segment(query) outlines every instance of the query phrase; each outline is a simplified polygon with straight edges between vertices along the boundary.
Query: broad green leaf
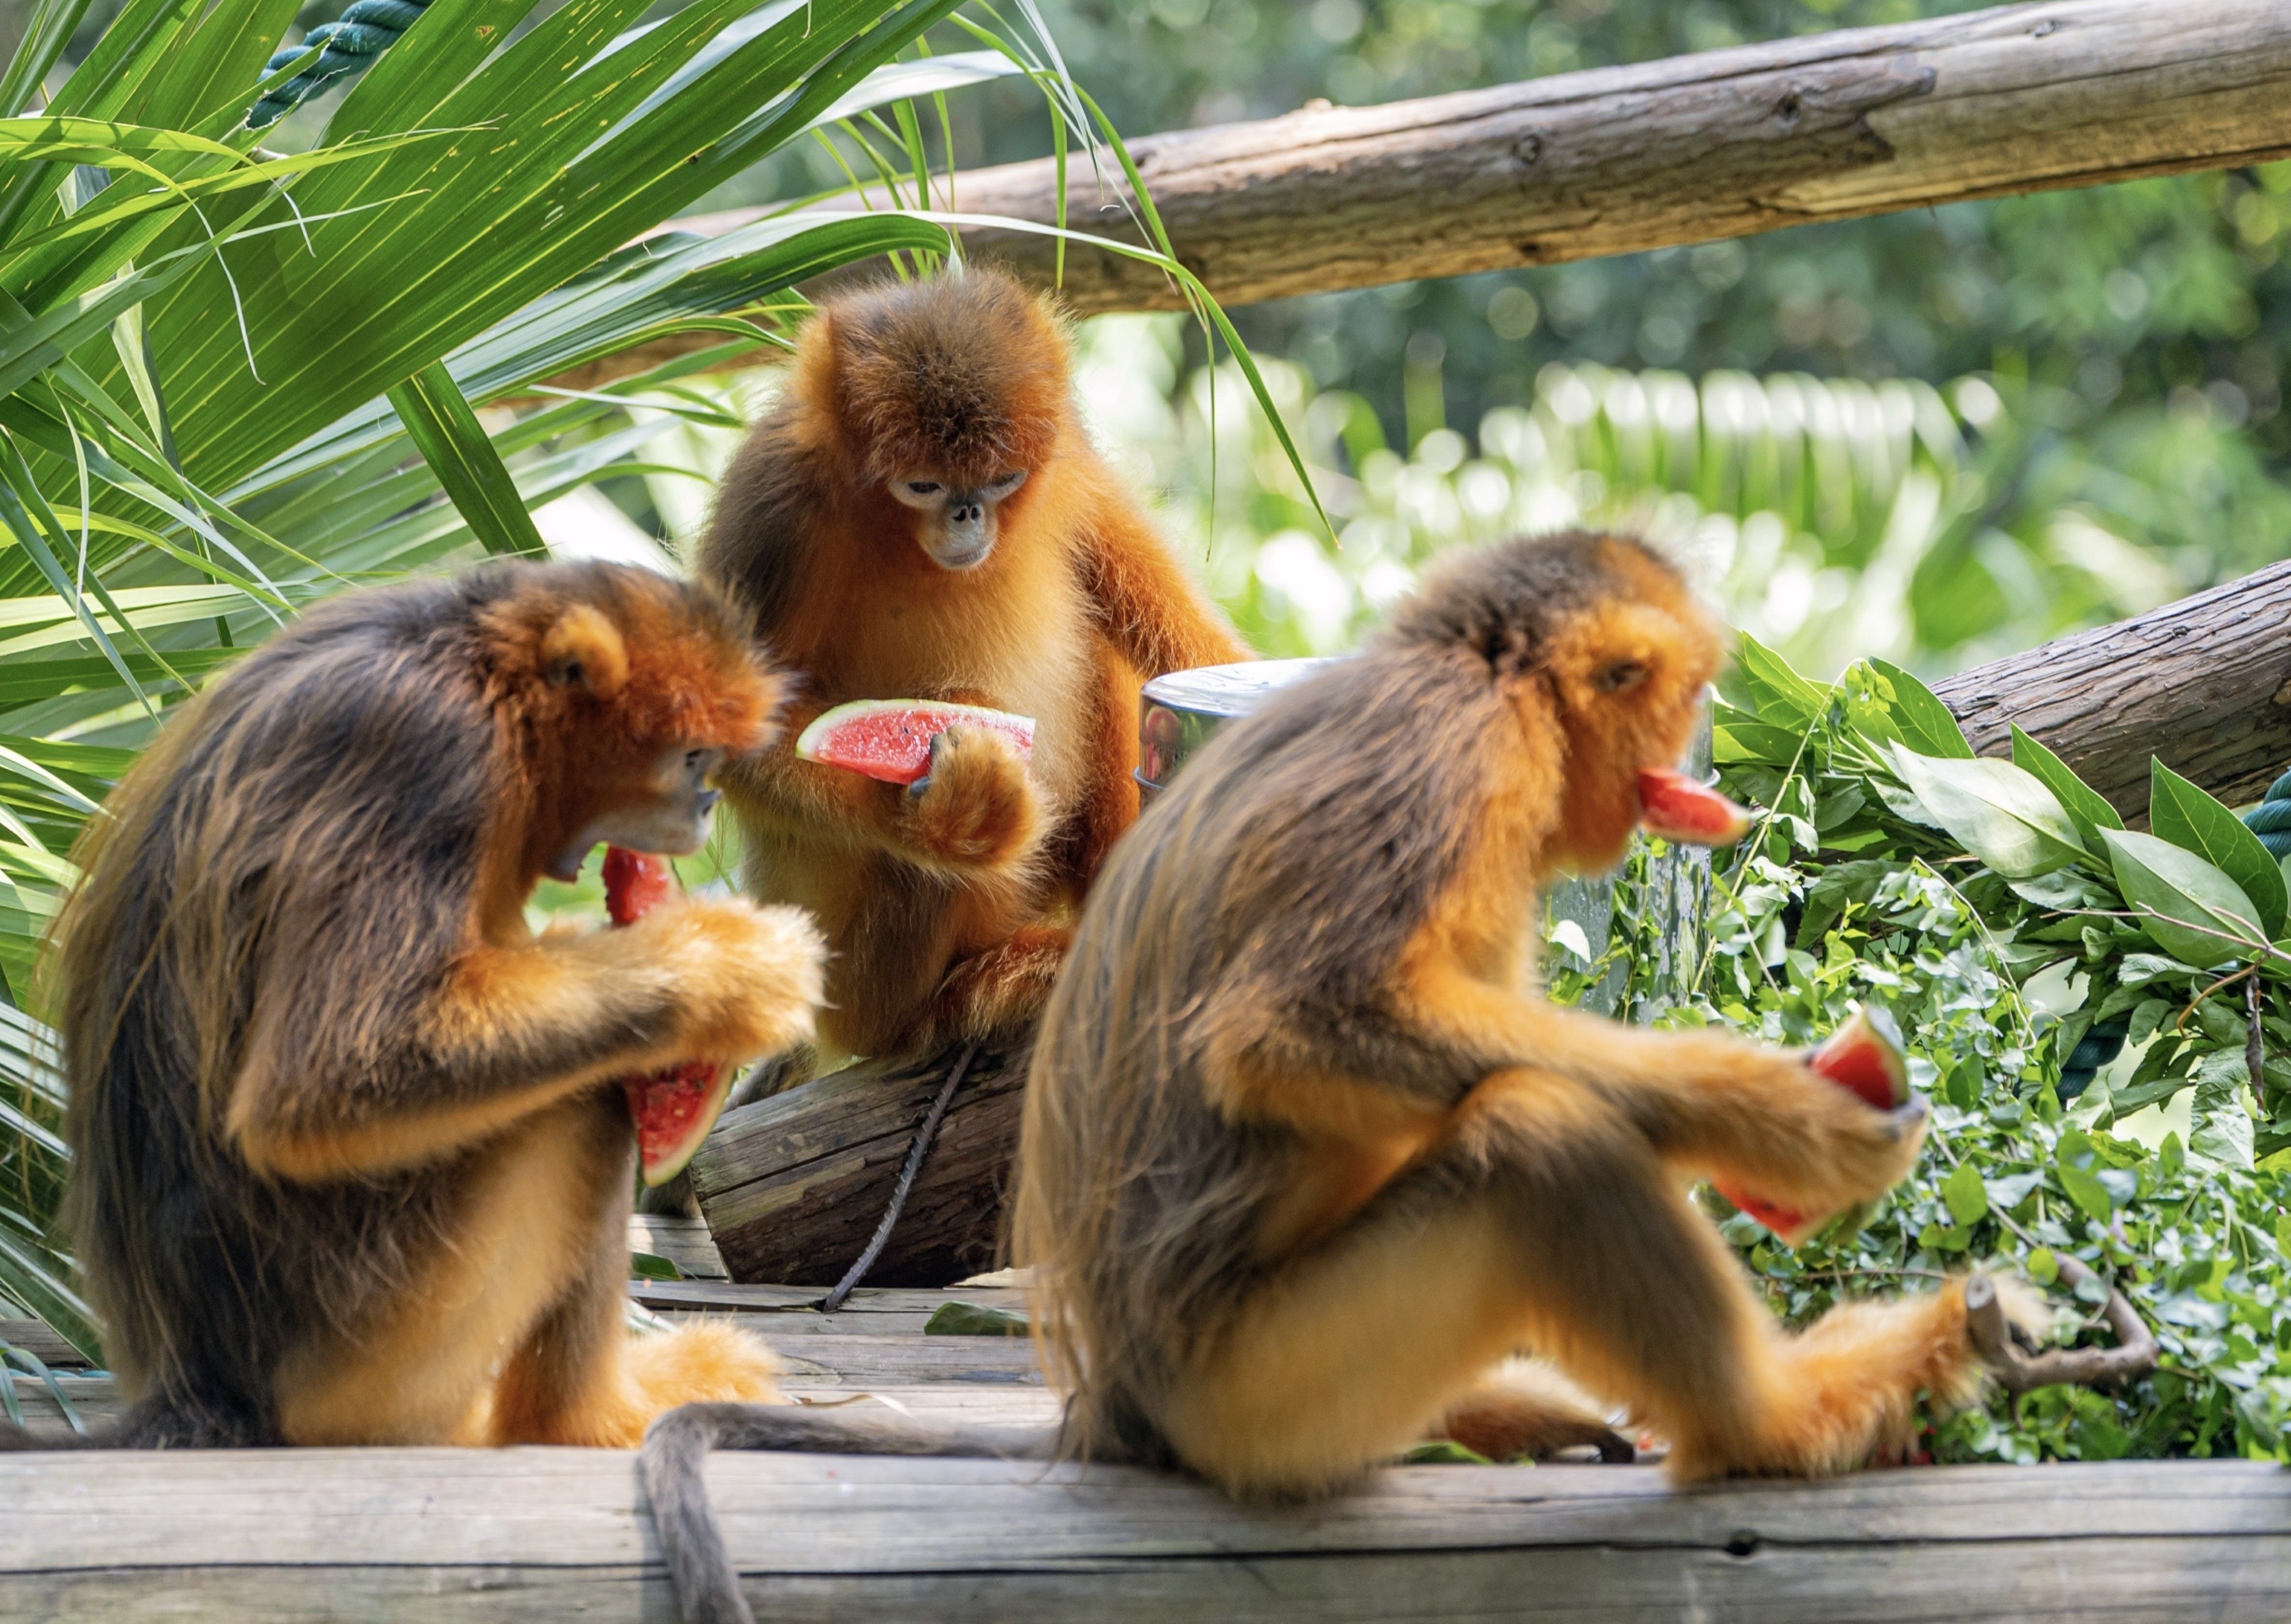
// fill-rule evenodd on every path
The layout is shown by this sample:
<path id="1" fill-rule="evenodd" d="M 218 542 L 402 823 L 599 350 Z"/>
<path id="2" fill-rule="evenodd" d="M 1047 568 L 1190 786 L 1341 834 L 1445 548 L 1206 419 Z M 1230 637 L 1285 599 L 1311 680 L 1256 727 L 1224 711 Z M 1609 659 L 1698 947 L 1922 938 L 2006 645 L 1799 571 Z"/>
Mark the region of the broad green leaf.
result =
<path id="1" fill-rule="evenodd" d="M 1712 759 L 1716 764 L 1758 763 L 1784 767 L 1798 756 L 1804 733 L 1756 721 L 1728 721 L 1713 727 Z"/>
<path id="2" fill-rule="evenodd" d="M 1953 713 L 1917 677 L 1887 661 L 1872 658 L 1868 664 L 1893 689 L 1888 709 L 1906 746 L 1927 757 L 1972 760 L 1974 754 Z"/>
<path id="3" fill-rule="evenodd" d="M 1941 1199 L 1960 1227 L 1969 1226 L 1988 1215 L 1990 1209 L 1989 1197 L 1977 1167 L 1972 1161 L 1961 1162 L 1942 1186 Z"/>
<path id="4" fill-rule="evenodd" d="M 2240 888 L 2256 911 L 2257 921 L 2269 939 L 2283 933 L 2287 897 L 2281 866 L 2250 829 L 2223 804 L 2158 760 L 2151 760 L 2150 824 L 2153 834 L 2206 859 Z"/>
<path id="5" fill-rule="evenodd" d="M 2104 1224 L 2110 1220 L 2114 1210 L 2109 1189 L 2095 1174 L 2064 1162 L 2056 1162 L 2054 1170 L 2066 1194 L 2078 1209 L 2094 1220 Z"/>
<path id="6" fill-rule="evenodd" d="M 409 434 L 473 534 L 490 553 L 544 556 L 547 551 L 511 478 L 474 414 L 441 362 L 390 392 L 390 398 Z"/>
<path id="7" fill-rule="evenodd" d="M 1761 721 L 1787 727 L 1804 728 L 1821 713 L 1828 697 L 1825 688 L 1799 675 L 1781 655 L 1746 632 L 1740 635 L 1735 663 L 1736 672 L 1748 690 Z"/>
<path id="8" fill-rule="evenodd" d="M 2036 777 L 2008 762 L 1985 758 L 1957 760 L 1933 758 L 1897 747 L 1893 756 L 1907 786 L 1935 820 L 1972 854 L 1998 873 L 2014 879 L 2033 877 L 2078 861 L 2089 861 L 2074 824 L 2054 795 Z"/>
<path id="9" fill-rule="evenodd" d="M 2086 848 L 2099 851 L 2099 830 L 2125 828 L 2121 816 L 2106 799 L 2089 788 L 2054 752 L 2014 724 L 2011 728 L 2013 763 L 2036 776 L 2054 795 L 2078 827 Z"/>
<path id="10" fill-rule="evenodd" d="M 2209 968 L 2248 955 L 2256 909 L 2243 890 L 2211 863 L 2160 838 L 2134 832 L 2104 831 L 2102 837 L 2107 846 L 2119 889 L 2150 938 L 2170 956 L 2199 968 Z"/>

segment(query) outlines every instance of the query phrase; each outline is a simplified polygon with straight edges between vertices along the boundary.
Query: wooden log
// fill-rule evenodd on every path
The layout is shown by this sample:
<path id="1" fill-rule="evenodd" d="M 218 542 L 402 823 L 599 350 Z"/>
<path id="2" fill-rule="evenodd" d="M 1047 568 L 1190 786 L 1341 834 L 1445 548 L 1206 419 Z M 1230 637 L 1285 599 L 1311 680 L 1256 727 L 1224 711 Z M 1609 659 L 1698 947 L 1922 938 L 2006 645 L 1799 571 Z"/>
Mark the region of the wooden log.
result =
<path id="1" fill-rule="evenodd" d="M 1119 1468 L 734 1454 L 711 1459 L 710 1485 L 757 1616 L 776 1620 L 1169 1620 L 1517 1619 L 1604 1620 L 1755 1618 L 1778 1624 L 1859 1624 L 1860 1620 L 2266 1619 L 2291 1613 L 2291 1474 L 2240 1461 L 1944 1468 L 1861 1475 L 1826 1483 L 1743 1483 L 1676 1493 L 1650 1467 L 1406 1468 L 1381 1472 L 1355 1495 L 1306 1508 L 1240 1508 L 1186 1480 Z M 0 1614 L 10 1618 L 343 1619 L 671 1620 L 674 1612 L 630 1453 L 570 1450 L 370 1450 L 0 1456 Z"/>
<path id="2" fill-rule="evenodd" d="M 1226 305 L 1620 253 L 2010 193 L 2092 185 L 2158 173 L 2244 165 L 2291 152 L 2291 8 L 2270 0 L 2056 0 L 1877 28 L 1852 29 L 1363 108 L 1314 104 L 1279 118 L 1138 137 L 1129 145 L 1181 259 Z M 1069 245 L 1063 293 L 1075 313 L 1181 308 L 1179 292 L 1150 265 Z M 953 189 L 962 212 L 1049 223 L 1057 218 L 1054 168 L 1045 159 L 958 174 Z M 1069 166 L 1068 221 L 1076 229 L 1139 243 L 1117 169 L 1104 184 L 1078 157 Z M 966 231 L 968 246 L 1046 285 L 1054 275 L 1051 239 L 1008 230 Z M 720 339 L 696 334 L 635 349 L 552 382 L 589 389 Z M 670 227 L 716 236 L 760 216 L 754 208 L 681 219 Z"/>
<path id="3" fill-rule="evenodd" d="M 727 1113 L 690 1164 L 694 1188 L 731 1279 L 830 1287 L 861 1254 L 889 1201 L 900 1168 L 955 1056 L 950 1053 L 919 1060 L 858 1065 Z M 1022 1050 L 979 1053 L 961 1084 L 883 1254 L 865 1278 L 875 1286 L 937 1285 L 996 1266 L 1002 1204 L 1018 1130 L 1025 1056 Z"/>
<path id="4" fill-rule="evenodd" d="M 2151 754 L 2230 804 L 2254 799 L 2291 764 L 2291 563 L 2287 561 L 2126 621 L 2065 638 L 1946 679 L 1934 686 L 1980 754 L 2006 755 L 2014 723 L 2049 746 L 2129 819 L 2145 821 Z"/>

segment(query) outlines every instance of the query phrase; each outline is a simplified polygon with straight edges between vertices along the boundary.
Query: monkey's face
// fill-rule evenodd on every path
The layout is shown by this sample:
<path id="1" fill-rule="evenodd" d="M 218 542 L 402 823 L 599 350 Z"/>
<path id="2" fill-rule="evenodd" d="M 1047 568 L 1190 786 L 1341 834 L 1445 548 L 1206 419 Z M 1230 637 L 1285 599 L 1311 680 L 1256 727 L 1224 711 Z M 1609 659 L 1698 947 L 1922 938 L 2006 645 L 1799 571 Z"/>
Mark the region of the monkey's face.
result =
<path id="1" fill-rule="evenodd" d="M 676 744 L 660 752 L 623 783 L 612 786 L 619 793 L 583 826 L 548 869 L 553 879 L 573 880 L 588 852 L 600 843 L 659 856 L 687 856 L 699 850 L 709 839 L 714 809 L 722 795 L 710 782 L 727 752 L 722 749 L 706 745 Z"/>
<path id="2" fill-rule="evenodd" d="M 1716 627 L 1675 579 L 1648 567 L 1648 579 L 1630 581 L 1631 590 L 1586 607 L 1554 639 L 1549 673 L 1568 746 L 1561 823 L 1553 856 L 1586 872 L 1610 867 L 1621 857 L 1642 816 L 1638 776 L 1644 769 L 1674 768 L 1692 743 L 1708 684 L 1721 661 Z"/>
<path id="3" fill-rule="evenodd" d="M 895 500 L 917 512 L 916 540 L 925 553 L 941 567 L 958 572 L 975 568 L 987 559 L 997 542 L 999 506 L 1026 483 L 1030 470 L 1020 468 L 998 472 L 984 478 L 943 476 L 932 471 L 914 471 L 890 478 L 887 486 Z"/>

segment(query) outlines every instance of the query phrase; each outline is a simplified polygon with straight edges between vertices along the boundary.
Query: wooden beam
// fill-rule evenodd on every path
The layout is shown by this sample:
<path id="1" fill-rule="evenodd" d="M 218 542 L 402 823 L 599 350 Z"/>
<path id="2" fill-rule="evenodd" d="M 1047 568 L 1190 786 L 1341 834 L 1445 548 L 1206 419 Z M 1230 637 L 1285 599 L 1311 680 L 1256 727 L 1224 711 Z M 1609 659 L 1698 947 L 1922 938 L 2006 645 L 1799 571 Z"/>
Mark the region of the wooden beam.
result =
<path id="1" fill-rule="evenodd" d="M 1314 103 L 1282 118 L 1142 136 L 1129 144 L 1181 258 L 1225 304 L 1603 256 L 1987 197 L 2249 164 L 2291 153 L 2291 6 L 2266 0 L 2056 0 L 1877 28 L 1853 29 L 1363 108 Z M 1180 308 L 1178 292 L 1148 265 L 1070 245 L 1063 293 L 1075 313 Z M 1049 223 L 1057 218 L 1053 165 L 1046 159 L 959 174 L 952 190 L 961 211 Z M 1119 185 L 1104 184 L 1079 157 L 1069 165 L 1068 220 L 1074 228 L 1141 243 Z M 966 234 L 969 247 L 1048 284 L 1054 252 L 1047 237 L 981 229 Z M 706 334 L 633 350 L 558 382 L 584 388 L 719 339 Z M 673 227 L 714 236 L 752 221 L 762 210 L 685 218 Z"/>
<path id="2" fill-rule="evenodd" d="M 1827 1483 L 1743 1483 L 1676 1493 L 1650 1467 L 1405 1467 L 1379 1474 L 1356 1494 L 1310 1508 L 1240 1508 L 1178 1477 L 1103 1467 L 730 1453 L 711 1459 L 710 1485 L 757 1616 L 775 1620 L 1051 1620 L 1472 1618 L 1603 1620 L 1753 1617 L 1777 1621 L 2271 1618 L 2291 1615 L 2291 1476 L 2274 1466 L 2236 1461 L 1945 1468 L 1863 1474 Z M 631 1453 L 575 1450 L 473 1451 L 372 1449 L 0 1456 L 0 1617 L 28 1618 L 582 1620 L 665 1624 L 675 1616 Z"/>
<path id="3" fill-rule="evenodd" d="M 954 1057 L 952 1052 L 914 1061 L 864 1062 L 726 1113 L 690 1163 L 693 1188 L 733 1280 L 832 1287 L 864 1249 L 890 1198 L 902 1163 Z M 1003 1194 L 1018 1136 L 1025 1056 L 977 1055 L 952 1103 L 900 1218 L 866 1282 L 878 1286 L 936 1285 L 997 1267 Z"/>
<path id="4" fill-rule="evenodd" d="M 2129 819 L 2145 820 L 2151 754 L 2230 804 L 2252 800 L 2291 764 L 2291 562 L 2284 562 L 2128 620 L 2053 641 L 1944 679 L 1934 686 L 1982 755 L 2009 754 L 2009 728 L 2015 723 L 2050 747 Z"/>

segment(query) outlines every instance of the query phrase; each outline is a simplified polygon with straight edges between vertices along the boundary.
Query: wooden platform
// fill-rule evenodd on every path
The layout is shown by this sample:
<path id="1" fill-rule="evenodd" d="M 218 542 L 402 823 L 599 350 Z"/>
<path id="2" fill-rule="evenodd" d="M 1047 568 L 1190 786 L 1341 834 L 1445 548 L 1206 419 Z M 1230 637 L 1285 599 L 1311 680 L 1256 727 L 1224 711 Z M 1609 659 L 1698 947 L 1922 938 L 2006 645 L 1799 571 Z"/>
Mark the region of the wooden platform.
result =
<path id="1" fill-rule="evenodd" d="M 1760 1624 L 1853 1624 L 1853 1620 L 2256 1620 L 2291 1617 L 2291 1472 L 2241 1462 L 1925 1469 L 1864 1475 L 1826 1484 L 1756 1483 L 1674 1493 L 1652 1467 L 1395 1467 L 1351 1497 L 1311 1508 L 1242 1509 L 1184 1480 L 1114 1468 L 733 1454 L 713 1459 L 710 1481 L 760 1619 L 803 1620 L 1756 1620 Z M 527 1450 L 0 1454 L 0 1619 L 20 1620 L 673 1620 L 632 1457 L 614 1451 Z M 662 1315 L 736 1313 L 782 1351 L 792 1395 L 814 1403 L 892 1403 L 915 1413 L 1009 1420 L 1047 1419 L 1053 1409 L 1023 1339 L 925 1336 L 922 1323 L 945 1300 L 1015 1307 L 1008 1287 L 862 1292 L 832 1317 L 808 1308 L 816 1290 L 695 1281 L 636 1282 L 631 1296 Z M 100 1413 L 107 1379 L 63 1377 Z M 18 1379 L 29 1412 L 36 1385 Z"/>

